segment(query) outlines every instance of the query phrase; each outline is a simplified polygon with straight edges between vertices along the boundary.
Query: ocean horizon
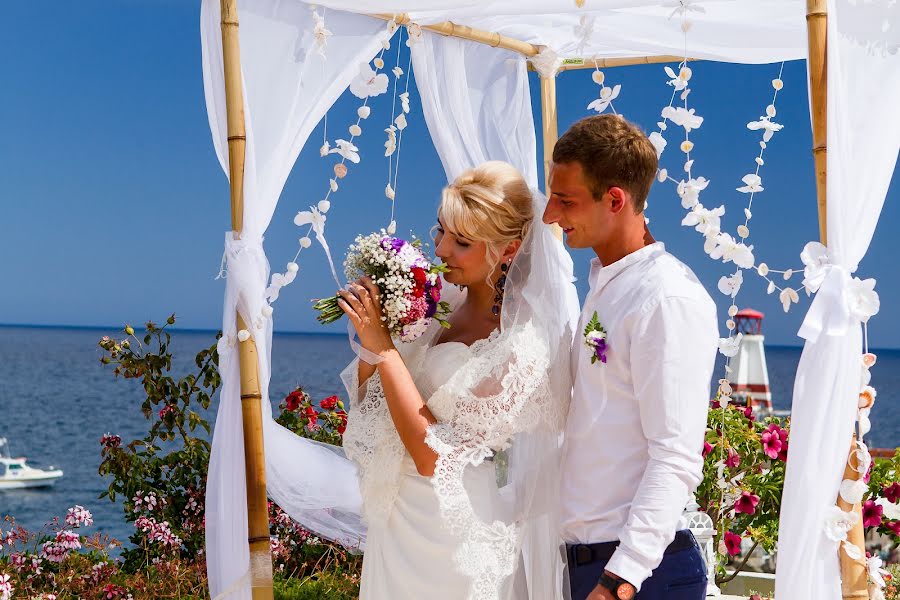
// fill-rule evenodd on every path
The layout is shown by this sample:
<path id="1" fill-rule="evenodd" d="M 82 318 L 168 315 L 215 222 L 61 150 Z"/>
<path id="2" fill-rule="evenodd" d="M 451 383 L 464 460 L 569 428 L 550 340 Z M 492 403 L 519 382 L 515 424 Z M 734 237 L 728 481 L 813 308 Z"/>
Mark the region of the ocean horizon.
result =
<path id="1" fill-rule="evenodd" d="M 138 380 L 115 379 L 112 367 L 100 365 L 101 350 L 96 344 L 103 335 L 125 337 L 121 327 L 85 326 L 32 326 L 0 324 L 0 382 L 4 391 L 0 401 L 3 417 L 0 436 L 8 438 L 13 456 L 25 456 L 31 464 L 42 467 L 56 466 L 65 472 L 53 488 L 0 491 L 0 518 L 9 514 L 28 529 L 37 529 L 56 516 L 64 518 L 67 508 L 79 504 L 91 510 L 96 522 L 86 533 L 101 532 L 126 542 L 132 528 L 125 520 L 121 503 L 98 498 L 110 483 L 97 473 L 100 462 L 99 440 L 106 432 L 120 435 L 125 443 L 144 436 L 149 426 L 140 411 L 143 391 Z M 347 398 L 338 374 L 353 358 L 344 333 L 300 332 L 276 332 L 273 337 L 273 373 L 269 388 L 273 408 L 299 384 L 317 401 L 334 394 Z M 871 447 L 891 448 L 900 445 L 900 412 L 892 409 L 900 390 L 900 349 L 873 350 L 880 357 L 872 372 L 874 385 L 880 392 L 871 416 L 873 428 L 867 439 Z M 803 347 L 770 345 L 766 351 L 774 408 L 784 410 L 790 408 L 793 379 Z M 191 371 L 195 353 L 213 344 L 217 330 L 172 328 L 173 376 L 179 377 Z M 218 397 L 214 396 L 210 410 L 200 412 L 213 425 Z M 721 356 L 713 379 L 723 376 Z"/>

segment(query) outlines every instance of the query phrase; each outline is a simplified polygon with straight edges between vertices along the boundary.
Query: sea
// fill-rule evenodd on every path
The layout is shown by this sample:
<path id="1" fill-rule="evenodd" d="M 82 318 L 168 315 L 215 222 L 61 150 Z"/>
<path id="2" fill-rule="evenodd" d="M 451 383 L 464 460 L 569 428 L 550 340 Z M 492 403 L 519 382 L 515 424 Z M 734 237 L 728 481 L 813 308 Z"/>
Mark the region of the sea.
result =
<path id="1" fill-rule="evenodd" d="M 26 456 L 30 465 L 61 468 L 65 474 L 52 488 L 0 491 L 0 530 L 7 528 L 1 519 L 8 514 L 27 529 L 37 530 L 56 517 L 64 518 L 68 508 L 78 504 L 92 511 L 95 524 L 84 533 L 100 532 L 126 542 L 133 528 L 125 521 L 122 504 L 98 497 L 110 483 L 97 473 L 100 462 L 99 439 L 107 432 L 120 435 L 125 443 L 144 436 L 148 425 L 139 408 L 143 397 L 139 381 L 114 378 L 111 367 L 100 364 L 102 353 L 97 344 L 102 335 L 121 336 L 121 330 L 71 328 L 0 326 L 0 437 L 8 438 L 13 456 Z M 299 384 L 316 400 L 335 394 L 347 398 L 338 374 L 353 358 L 345 336 L 299 333 L 275 333 L 273 340 L 273 373 L 269 395 L 275 404 Z M 895 409 L 900 391 L 900 350 L 875 350 L 879 360 L 873 371 L 873 384 L 880 392 L 871 416 L 873 428 L 867 439 L 871 447 L 891 448 L 900 445 L 900 411 Z M 793 380 L 801 353 L 801 347 L 766 346 L 766 354 L 775 409 L 790 409 Z M 215 342 L 215 332 L 174 330 L 172 334 L 173 372 L 176 377 L 190 372 L 195 353 Z M 205 418 L 214 423 L 216 397 Z"/>

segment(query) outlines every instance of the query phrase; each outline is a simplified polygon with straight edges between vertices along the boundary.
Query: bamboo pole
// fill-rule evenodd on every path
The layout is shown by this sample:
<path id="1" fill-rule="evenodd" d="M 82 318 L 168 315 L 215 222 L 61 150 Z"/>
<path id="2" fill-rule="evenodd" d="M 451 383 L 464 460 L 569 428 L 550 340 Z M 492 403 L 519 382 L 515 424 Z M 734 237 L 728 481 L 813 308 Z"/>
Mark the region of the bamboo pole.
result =
<path id="1" fill-rule="evenodd" d="M 541 77 L 541 108 L 543 139 L 543 157 L 545 193 L 549 198 L 550 192 L 550 170 L 552 163 L 553 150 L 558 138 L 558 122 L 556 92 L 556 75 L 549 77 Z M 562 239 L 562 229 L 554 223 L 552 230 L 557 239 Z"/>
<path id="2" fill-rule="evenodd" d="M 265 462 L 262 430 L 261 395 L 258 371 L 258 357 L 255 341 L 251 338 L 239 344 L 240 384 L 248 516 L 248 536 L 252 600 L 269 600 L 273 598 L 272 570 L 266 491 Z M 236 237 L 240 235 L 243 223 L 243 185 L 246 142 L 241 75 L 237 0 L 220 0 L 228 135 L 232 227 Z M 246 324 L 238 313 L 236 319 L 238 331 L 246 329 Z"/>
<path id="3" fill-rule="evenodd" d="M 659 56 L 648 56 L 613 58 L 572 58 L 564 59 L 559 69 L 561 71 L 602 68 L 612 68 L 616 67 L 666 63 L 679 63 L 685 60 L 683 56 L 663 55 Z M 698 59 L 688 58 L 687 61 L 695 61 Z"/>
<path id="4" fill-rule="evenodd" d="M 813 143 L 813 150 L 815 166 L 820 239 L 822 244 L 827 245 L 826 180 L 827 139 L 826 135 L 827 113 L 827 65 L 826 52 L 827 0 L 807 0 L 808 55 L 808 63 L 810 82 L 811 108 Z"/>
<path id="5" fill-rule="evenodd" d="M 861 517 L 861 504 L 857 503 L 852 505 L 843 500 L 839 495 L 837 502 L 838 507 L 846 512 L 855 512 L 860 518 L 847 535 L 847 541 L 859 549 L 863 558 L 852 560 L 843 548 L 839 548 L 842 600 L 869 600 L 867 581 L 868 577 L 865 556 L 865 548 L 864 529 Z M 864 476 L 857 469 L 859 463 L 856 453 L 856 438 L 854 434 L 851 445 L 851 450 L 842 479 L 859 480 Z"/>
<path id="6" fill-rule="evenodd" d="M 534 56 L 540 52 L 540 47 L 532 44 L 496 33 L 478 29 L 448 21 L 442 23 L 420 26 L 424 29 L 447 36 L 470 40 L 491 46 L 511 50 L 529 57 Z M 374 14 L 370 16 L 388 21 L 394 20 L 398 25 L 407 25 L 412 21 L 407 13 L 397 14 Z"/>

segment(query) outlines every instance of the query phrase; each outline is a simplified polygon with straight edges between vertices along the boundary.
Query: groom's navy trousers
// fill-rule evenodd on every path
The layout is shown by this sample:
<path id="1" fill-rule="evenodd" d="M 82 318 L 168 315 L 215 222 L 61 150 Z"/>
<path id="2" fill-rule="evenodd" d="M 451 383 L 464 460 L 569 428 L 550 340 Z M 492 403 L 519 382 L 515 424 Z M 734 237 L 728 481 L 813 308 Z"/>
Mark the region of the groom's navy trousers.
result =
<path id="1" fill-rule="evenodd" d="M 643 582 L 640 592 L 635 596 L 635 600 L 703 600 L 706 596 L 707 579 L 705 563 L 700 549 L 689 529 L 677 533 L 675 540 L 667 549 L 660 564 L 652 573 L 651 577 Z M 616 542 L 600 544 L 567 546 L 567 558 L 572 600 L 584 600 L 596 586 L 617 544 Z"/>

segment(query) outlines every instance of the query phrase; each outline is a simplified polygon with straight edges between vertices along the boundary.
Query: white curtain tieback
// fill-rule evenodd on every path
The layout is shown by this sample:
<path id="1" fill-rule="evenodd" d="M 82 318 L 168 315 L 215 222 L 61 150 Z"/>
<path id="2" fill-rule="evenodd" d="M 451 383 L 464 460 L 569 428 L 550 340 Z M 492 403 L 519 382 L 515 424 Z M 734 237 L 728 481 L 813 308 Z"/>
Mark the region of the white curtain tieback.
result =
<path id="1" fill-rule="evenodd" d="M 840 336 L 845 334 L 852 325 L 866 322 L 872 316 L 878 312 L 880 303 L 878 295 L 874 290 L 876 279 L 861 280 L 850 275 L 855 270 L 843 265 L 833 252 L 818 242 L 809 242 L 800 255 L 805 266 L 803 283 L 807 290 L 816 294 L 798 333 L 799 336 L 811 342 L 816 342 L 822 333 L 831 336 Z"/>

